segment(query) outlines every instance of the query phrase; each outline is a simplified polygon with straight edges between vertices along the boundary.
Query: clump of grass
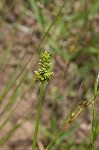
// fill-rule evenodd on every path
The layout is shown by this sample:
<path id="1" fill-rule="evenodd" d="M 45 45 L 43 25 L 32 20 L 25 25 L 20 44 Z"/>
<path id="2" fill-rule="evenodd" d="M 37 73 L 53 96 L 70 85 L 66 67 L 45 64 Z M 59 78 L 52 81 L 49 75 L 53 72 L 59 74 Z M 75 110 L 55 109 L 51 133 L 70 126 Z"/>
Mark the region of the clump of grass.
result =
<path id="1" fill-rule="evenodd" d="M 39 61 L 40 69 L 37 71 L 35 71 L 36 75 L 36 79 L 41 82 L 40 95 L 40 97 L 38 107 L 38 112 L 36 120 L 36 124 L 35 129 L 33 142 L 32 146 L 32 150 L 35 150 L 37 138 L 38 131 L 40 118 L 42 103 L 44 91 L 44 85 L 49 82 L 49 79 L 50 81 L 52 74 L 53 76 L 53 72 L 50 71 L 51 63 L 51 58 L 49 54 L 49 52 L 48 54 L 45 50 L 45 52 L 41 54 L 41 59 Z"/>

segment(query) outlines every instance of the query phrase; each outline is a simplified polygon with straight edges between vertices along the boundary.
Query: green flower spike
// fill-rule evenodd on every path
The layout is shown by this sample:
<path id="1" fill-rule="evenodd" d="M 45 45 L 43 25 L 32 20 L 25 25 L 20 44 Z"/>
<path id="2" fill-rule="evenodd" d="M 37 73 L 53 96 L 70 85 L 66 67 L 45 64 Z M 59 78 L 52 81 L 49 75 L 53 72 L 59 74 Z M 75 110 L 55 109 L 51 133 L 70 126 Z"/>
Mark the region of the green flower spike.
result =
<path id="1" fill-rule="evenodd" d="M 49 53 L 45 51 L 46 52 L 42 53 L 39 61 L 40 69 L 37 71 L 35 71 L 36 75 L 36 78 L 37 80 L 42 82 L 43 83 L 48 83 L 51 78 L 53 74 L 54 73 L 50 71 L 51 63 L 51 58 Z"/>

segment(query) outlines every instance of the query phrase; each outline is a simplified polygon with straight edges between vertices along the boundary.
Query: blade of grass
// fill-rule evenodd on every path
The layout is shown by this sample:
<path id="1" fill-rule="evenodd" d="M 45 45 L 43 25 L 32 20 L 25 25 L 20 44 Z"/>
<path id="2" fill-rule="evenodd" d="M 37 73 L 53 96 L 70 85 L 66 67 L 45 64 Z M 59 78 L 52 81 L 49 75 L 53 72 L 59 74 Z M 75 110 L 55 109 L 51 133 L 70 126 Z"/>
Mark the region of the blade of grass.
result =
<path id="1" fill-rule="evenodd" d="M 16 98 L 18 95 L 18 90 L 21 86 L 24 81 L 26 80 L 27 76 L 27 74 L 25 74 L 22 79 L 21 79 L 19 83 L 16 87 L 11 97 L 8 101 L 3 110 L 0 114 L 0 118 L 5 112 L 5 110 L 6 112 L 9 107 L 10 106 L 15 102 Z"/>
<path id="2" fill-rule="evenodd" d="M 20 120 L 19 119 L 18 123 L 17 123 L 13 126 L 12 126 L 10 130 L 9 128 L 9 130 L 4 136 L 0 138 L 0 145 L 2 146 L 3 145 L 11 139 L 9 138 L 13 135 L 15 131 L 23 125 L 26 120 L 26 114 L 28 117 L 30 113 L 33 109 L 34 108 L 30 109 L 32 108 L 28 108 L 24 114 L 22 114 L 22 116 Z M 8 120 L 10 118 L 11 112 L 8 116 Z M 16 110 L 14 109 L 11 111 L 13 112 Z M 17 108 L 16 106 L 18 105 L 14 106 Z M 6 119 L 7 119 L 7 118 L 6 117 Z M 24 118 L 25 118 L 25 119 L 24 120 Z M 6 121 L 6 120 L 5 119 L 5 121 Z M 4 123 L 4 125 L 5 125 L 5 124 Z"/>
<path id="3" fill-rule="evenodd" d="M 17 104 L 15 108 L 14 106 L 14 109 L 10 111 L 10 112 L 6 118 L 5 118 L 3 122 L 0 126 L 0 130 L 2 130 L 2 129 L 10 119 L 12 116 L 15 110 L 15 109 L 18 105 Z"/>
<path id="4" fill-rule="evenodd" d="M 16 2 L 16 0 L 14 0 L 8 9 L 3 16 L 0 23 L 0 29 L 4 21 L 8 15 L 8 14 L 11 10 L 15 4 Z"/>
<path id="5" fill-rule="evenodd" d="M 17 124 L 9 130 L 6 135 L 1 138 L 0 141 L 0 142 L 1 147 L 4 143 L 5 145 L 5 142 L 9 140 L 10 136 L 14 133 L 14 131 L 20 127 L 20 124 Z"/>
<path id="6" fill-rule="evenodd" d="M 93 116 L 92 120 L 92 124 L 90 136 L 90 150 L 94 150 L 95 148 L 94 144 L 95 140 L 96 132 L 96 99 L 98 91 L 99 77 L 99 73 L 95 83 L 94 88 L 94 100 L 92 104 Z"/>
<path id="7" fill-rule="evenodd" d="M 41 29 L 44 29 L 45 22 L 44 17 L 42 13 L 42 11 L 40 11 L 39 7 L 37 5 L 35 0 L 29 0 L 31 6 L 33 11 L 35 12 L 37 19 L 40 25 Z"/>
<path id="8" fill-rule="evenodd" d="M 15 104 L 14 108 L 10 112 L 7 117 L 4 119 L 3 123 L 0 125 L 0 130 L 6 125 L 8 121 L 10 120 L 10 118 L 14 115 L 15 110 L 16 110 L 20 103 L 21 102 L 20 99 L 23 99 L 26 93 L 29 91 L 30 88 L 31 88 L 35 81 L 34 77 L 29 86 L 28 85 L 24 92 L 22 93 L 22 96 L 19 98 L 19 100 L 18 100 L 17 104 Z M 4 114 L 0 114 L 0 116 Z M 30 110 L 30 107 L 29 110 Z M 33 110 L 33 108 L 32 109 Z M 26 112 L 28 112 L 26 111 Z M 27 113 L 26 113 L 27 114 Z"/>
<path id="9" fill-rule="evenodd" d="M 62 144 L 64 140 L 68 140 L 69 136 L 75 132 L 78 128 L 79 126 L 74 127 L 76 128 L 71 128 L 65 132 L 59 137 L 58 138 L 55 144 L 54 143 L 51 147 L 50 146 L 51 150 L 58 150 L 56 149 L 60 148 L 60 145 L 62 148 Z M 65 146 L 66 148 L 66 145 Z"/>
<path id="10" fill-rule="evenodd" d="M 9 52 L 11 47 L 11 43 L 8 42 L 8 45 L 4 50 L 2 54 L 2 57 L 0 59 L 0 65 L 1 67 L 0 66 L 1 69 L 0 70 L 0 74 L 1 72 L 2 66 L 1 66 L 3 63 L 5 63 L 5 61 Z"/>

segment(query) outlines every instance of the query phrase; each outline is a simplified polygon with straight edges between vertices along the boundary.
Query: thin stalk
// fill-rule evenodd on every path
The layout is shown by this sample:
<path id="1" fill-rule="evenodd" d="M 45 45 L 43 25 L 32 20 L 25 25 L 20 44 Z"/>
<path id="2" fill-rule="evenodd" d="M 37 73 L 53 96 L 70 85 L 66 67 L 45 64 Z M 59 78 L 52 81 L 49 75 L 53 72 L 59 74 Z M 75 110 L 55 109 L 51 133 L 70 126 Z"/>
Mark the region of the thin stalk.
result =
<path id="1" fill-rule="evenodd" d="M 96 98 L 98 93 L 99 93 L 98 89 L 99 79 L 99 73 L 96 80 L 96 81 L 94 85 L 94 99 L 92 105 L 93 116 L 92 119 L 92 124 L 90 136 L 90 150 L 94 150 L 95 149 L 94 144 L 95 140 L 96 128 Z"/>
<path id="2" fill-rule="evenodd" d="M 44 91 L 44 83 L 41 84 L 40 93 L 40 97 L 38 105 L 38 112 L 36 120 L 36 124 L 35 129 L 33 142 L 32 146 L 32 150 L 35 150 L 37 139 L 38 130 L 39 126 L 40 117 L 42 104 L 43 97 Z"/>
<path id="3" fill-rule="evenodd" d="M 0 29 L 2 25 L 7 16 L 10 11 L 14 6 L 16 2 L 16 0 L 14 0 L 8 9 L 3 16 L 0 23 Z"/>
<path id="4" fill-rule="evenodd" d="M 19 125 L 18 123 L 14 125 L 6 134 L 7 135 L 5 135 L 1 138 L 0 139 L 0 148 L 1 150 L 1 145 L 5 144 L 6 142 L 7 141 L 8 141 L 11 136 L 14 132 L 14 131 L 20 127 L 20 123 Z"/>
<path id="5" fill-rule="evenodd" d="M 62 135 L 64 134 L 65 130 L 66 129 L 64 129 L 59 132 L 59 133 L 52 141 L 44 150 L 48 150 L 52 145 L 53 144 L 54 144 L 57 139 Z"/>
<path id="6" fill-rule="evenodd" d="M 95 130 L 96 122 L 96 114 L 95 101 L 93 101 L 92 107 L 93 113 L 92 124 L 90 138 L 90 150 L 94 150 L 94 144 L 95 134 L 96 128 Z"/>

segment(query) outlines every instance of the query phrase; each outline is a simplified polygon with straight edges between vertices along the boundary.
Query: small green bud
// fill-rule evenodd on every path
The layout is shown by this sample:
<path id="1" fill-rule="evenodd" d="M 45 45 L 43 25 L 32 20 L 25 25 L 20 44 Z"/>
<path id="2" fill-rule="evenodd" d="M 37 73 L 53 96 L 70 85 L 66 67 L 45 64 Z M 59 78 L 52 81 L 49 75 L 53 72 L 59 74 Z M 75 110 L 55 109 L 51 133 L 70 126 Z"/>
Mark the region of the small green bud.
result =
<path id="1" fill-rule="evenodd" d="M 43 54 L 42 52 L 39 62 L 40 67 L 38 71 L 35 71 L 36 77 L 36 79 L 44 83 L 44 82 L 47 83 L 48 83 L 51 78 L 53 74 L 54 73 L 50 71 L 51 63 L 51 58 L 49 53 L 45 51 Z"/>

